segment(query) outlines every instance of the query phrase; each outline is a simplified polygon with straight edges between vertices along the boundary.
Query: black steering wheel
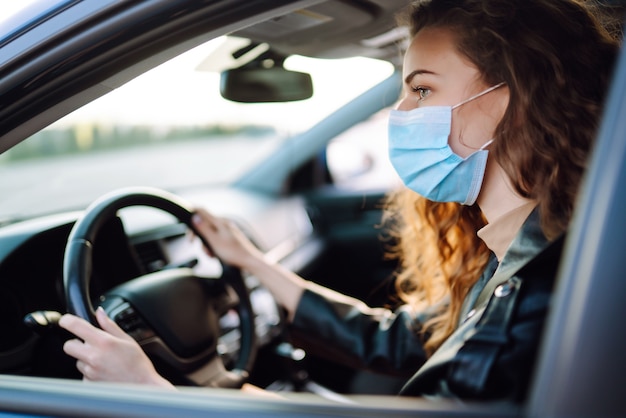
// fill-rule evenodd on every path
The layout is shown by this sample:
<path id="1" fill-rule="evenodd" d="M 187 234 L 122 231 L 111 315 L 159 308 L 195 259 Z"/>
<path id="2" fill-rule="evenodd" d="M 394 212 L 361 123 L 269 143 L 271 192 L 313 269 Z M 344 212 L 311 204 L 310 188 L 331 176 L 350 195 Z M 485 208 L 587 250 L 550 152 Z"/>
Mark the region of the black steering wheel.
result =
<path id="1" fill-rule="evenodd" d="M 220 261 L 224 270 L 219 280 L 196 276 L 191 268 L 172 268 L 140 276 L 108 291 L 100 297 L 99 303 L 111 318 L 136 340 L 151 359 L 179 377 L 178 381 L 195 385 L 228 388 L 240 387 L 244 382 L 253 364 L 256 353 L 256 338 L 253 313 L 248 290 L 239 270 Z M 160 209 L 174 216 L 194 232 L 191 206 L 178 197 L 162 190 L 147 188 L 120 189 L 104 196 L 92 203 L 73 227 L 65 250 L 64 269 L 64 284 L 68 311 L 98 326 L 90 294 L 94 243 L 100 228 L 123 208 L 133 206 L 146 206 Z M 232 308 L 237 310 L 239 317 L 240 345 L 238 357 L 232 370 L 227 370 L 218 354 L 219 318 Z M 208 247 L 200 234 L 196 234 L 204 243 Z"/>

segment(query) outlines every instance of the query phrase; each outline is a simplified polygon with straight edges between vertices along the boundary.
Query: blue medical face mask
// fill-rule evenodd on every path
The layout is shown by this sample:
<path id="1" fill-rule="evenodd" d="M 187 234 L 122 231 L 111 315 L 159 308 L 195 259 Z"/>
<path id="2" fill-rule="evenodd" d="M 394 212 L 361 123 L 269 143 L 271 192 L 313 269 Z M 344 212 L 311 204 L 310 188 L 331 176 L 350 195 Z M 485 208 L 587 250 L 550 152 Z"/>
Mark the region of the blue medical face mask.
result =
<path id="1" fill-rule="evenodd" d="M 456 202 L 466 205 L 474 204 L 481 188 L 486 167 L 488 151 L 483 149 L 492 142 L 492 139 L 465 159 L 454 153 L 449 145 L 448 140 L 451 130 L 451 120 L 452 110 L 462 105 L 494 90 L 505 83 L 500 83 L 454 106 L 429 106 L 417 108 L 407 111 L 392 110 L 389 119 L 389 155 L 392 164 L 405 185 L 429 200 L 440 202 Z"/>

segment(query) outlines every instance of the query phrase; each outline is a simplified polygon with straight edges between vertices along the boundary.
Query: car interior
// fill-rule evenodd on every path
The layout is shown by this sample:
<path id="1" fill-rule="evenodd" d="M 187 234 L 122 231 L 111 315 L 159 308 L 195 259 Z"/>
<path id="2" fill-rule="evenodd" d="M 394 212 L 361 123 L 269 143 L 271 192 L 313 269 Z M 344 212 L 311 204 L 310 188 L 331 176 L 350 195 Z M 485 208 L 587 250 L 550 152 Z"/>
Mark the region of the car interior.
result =
<path id="1" fill-rule="evenodd" d="M 62 352 L 62 342 L 69 336 L 52 326 L 58 312 L 81 311 L 69 298 L 71 285 L 67 279 L 70 259 L 88 259 L 89 270 L 76 273 L 85 276 L 82 292 L 85 316 L 98 304 L 103 305 L 112 317 L 126 315 L 114 297 L 103 298 L 105 293 L 137 277 L 184 267 L 219 278 L 220 264 L 206 258 L 199 244 L 188 241 L 184 221 L 137 207 L 111 214 L 106 209 L 92 227 L 93 254 L 68 254 L 77 219 L 90 218 L 79 210 L 32 217 L 21 222 L 8 221 L 2 231 L 3 249 L 2 276 L 6 286 L 2 294 L 5 314 L 2 373 L 76 379 L 81 377 L 72 360 Z M 358 297 L 373 305 L 389 304 L 390 282 L 395 265 L 384 259 L 384 244 L 381 240 L 380 207 L 385 190 L 376 188 L 366 191 L 336 188 L 321 156 L 324 144 L 359 119 L 359 114 L 346 117 L 333 115 L 291 141 L 299 152 L 274 153 L 228 187 L 185 188 L 183 192 L 188 204 L 202 205 L 233 218 L 252 240 L 272 258 L 311 280 Z M 332 58 L 354 53 L 353 46 L 392 26 L 397 4 L 378 11 L 376 18 L 363 5 L 322 3 L 253 25 L 230 34 L 230 38 L 251 40 L 244 46 L 228 51 L 233 57 L 242 54 L 241 49 L 248 49 L 248 63 L 221 71 L 222 96 L 234 101 L 253 102 L 293 101 L 300 97 L 281 97 L 282 92 L 303 91 L 304 97 L 312 95 L 312 84 L 285 86 L 283 75 L 307 75 L 281 68 L 282 60 L 295 53 Z M 393 394 L 403 380 L 391 377 L 387 386 L 372 385 L 355 378 L 357 371 L 311 353 L 299 357 L 290 342 L 282 314 L 269 293 L 251 277 L 245 277 L 250 299 L 254 307 L 256 361 L 248 379 L 250 383 L 272 390 L 299 390 L 306 388 L 341 393 L 378 390 Z M 236 363 L 244 339 L 231 301 L 218 309 L 221 319 L 220 341 L 216 349 L 228 368 L 244 367 Z M 389 96 L 387 101 L 361 99 L 361 118 L 369 117 L 374 111 L 392 104 L 397 95 L 397 77 L 392 70 L 382 86 L 366 93 L 371 97 Z M 399 32 L 389 39 L 367 42 L 359 47 L 358 55 L 395 60 L 399 55 L 396 44 L 403 34 Z M 174 300 L 169 310 L 163 300 L 139 316 L 157 315 L 171 318 L 185 299 Z M 169 364 L 163 364 L 163 373 L 178 384 L 203 384 L 202 378 L 181 377 L 168 371 Z M 312 47 L 308 41 L 310 34 L 323 21 L 328 29 Z M 120 190 L 120 196 L 155 192 L 139 187 Z M 354 34 L 351 26 L 366 27 L 368 32 Z M 351 113 L 358 103 L 346 105 L 344 112 Z M 32 268 L 26 269 L 35 253 L 38 257 Z M 186 324 L 193 323 L 192 318 L 179 318 Z M 273 61 L 273 67 L 262 67 L 269 60 Z M 135 202 L 132 206 L 154 206 Z M 183 370 L 193 370 L 194 366 L 185 365 Z M 382 379 L 375 375 L 365 379 Z M 190 325 L 178 324 L 186 330 Z"/>
<path id="2" fill-rule="evenodd" d="M 46 411 L 56 416 L 108 416 L 121 411 L 127 416 L 199 416 L 208 411 L 241 416 L 408 416 L 420 410 L 423 416 L 597 416 L 626 411 L 618 396 L 626 375 L 624 337 L 607 326 L 623 315 L 624 222 L 626 58 L 622 54 L 602 126 L 561 263 L 558 286 L 530 397 L 526 405 L 479 405 L 396 398 L 396 394 L 410 375 L 384 375 L 339 362 L 331 353 L 305 347 L 289 333 L 284 312 L 255 277 L 208 256 L 190 221 L 194 208 L 201 207 L 232 220 L 267 257 L 311 281 L 360 299 L 373 307 L 397 307 L 393 284 L 397 264 L 385 255 L 391 242 L 381 218 L 384 197 L 399 184 L 385 161 L 385 138 L 376 138 L 382 147 L 367 148 L 366 139 L 385 133 L 385 115 L 399 97 L 401 60 L 408 32 L 396 25 L 396 15 L 407 5 L 407 0 L 201 1 L 64 1 L 57 1 L 26 26 L 0 39 L 0 190 L 3 194 L 0 224 L 0 410 L 43 416 Z M 62 124 L 100 98 L 111 101 L 122 116 L 142 113 L 136 104 L 124 109 L 115 95 L 142 80 L 141 76 L 186 56 L 188 51 L 197 51 L 194 72 L 215 75 L 216 84 L 195 84 L 192 89 L 207 101 L 209 87 L 224 100 L 213 108 L 164 97 L 165 86 L 155 77 L 144 95 L 167 115 L 192 113 L 202 106 L 203 118 L 223 107 L 244 121 L 244 106 L 261 105 L 279 117 L 287 104 L 305 113 L 327 110 L 299 127 L 280 131 L 256 120 L 240 130 L 229 125 L 192 125 L 165 132 L 163 127 L 96 127 Z M 142 345 L 163 375 L 181 388 L 178 395 L 116 385 L 85 385 L 72 359 L 61 348 L 70 336 L 55 325 L 61 313 L 71 312 L 93 321 L 94 308 L 99 305 Z M 309 57 L 341 65 L 356 56 L 380 70 L 358 93 L 339 95 L 351 79 L 368 78 L 369 65 L 359 61 L 328 90 L 338 103 L 305 105 L 319 93 L 312 61 L 294 70 L 289 65 L 293 57 Z M 288 406 L 269 399 L 246 400 L 228 390 L 244 381 L 285 397 Z M 207 156 L 215 146 L 233 145 L 228 158 L 248 161 L 240 165 Z M 604 2 L 621 26 L 626 2 Z M 182 89 L 186 73 L 180 73 L 170 88 Z M 129 145 L 108 143 L 108 139 L 136 141 Z M 103 157 L 80 158 L 95 149 Z M 285 113 L 280 123 L 298 117 Z"/>

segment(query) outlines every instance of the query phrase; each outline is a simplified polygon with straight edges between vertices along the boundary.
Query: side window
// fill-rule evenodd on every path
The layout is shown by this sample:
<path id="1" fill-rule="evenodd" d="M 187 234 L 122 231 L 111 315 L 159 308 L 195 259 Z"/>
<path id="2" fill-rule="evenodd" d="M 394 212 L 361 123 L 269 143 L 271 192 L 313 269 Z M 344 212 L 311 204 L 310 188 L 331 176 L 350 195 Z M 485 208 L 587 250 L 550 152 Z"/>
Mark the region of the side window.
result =
<path id="1" fill-rule="evenodd" d="M 328 168 L 334 184 L 338 187 L 352 189 L 390 189 L 401 183 L 389 160 L 387 146 L 387 123 L 389 108 L 382 110 L 333 139 L 326 148 L 326 157 Z"/>

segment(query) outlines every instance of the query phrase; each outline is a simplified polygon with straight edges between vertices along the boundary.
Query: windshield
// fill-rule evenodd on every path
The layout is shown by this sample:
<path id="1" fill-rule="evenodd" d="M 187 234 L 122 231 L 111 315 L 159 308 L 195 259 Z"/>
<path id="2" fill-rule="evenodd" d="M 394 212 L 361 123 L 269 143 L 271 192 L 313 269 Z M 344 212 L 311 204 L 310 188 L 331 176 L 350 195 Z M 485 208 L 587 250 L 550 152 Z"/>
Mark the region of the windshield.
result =
<path id="1" fill-rule="evenodd" d="M 240 48 L 248 40 L 223 37 L 199 46 L 152 70 L 58 121 L 0 156 L 0 194 L 14 197 L 0 207 L 0 219 L 11 220 L 28 218 L 36 215 L 83 208 L 97 197 L 116 188 L 128 186 L 153 186 L 179 193 L 191 187 L 226 185 L 283 145 L 292 137 L 308 129 L 338 108 L 389 76 L 393 70 L 389 63 L 363 58 L 324 60 L 296 56 L 286 59 L 285 68 L 312 74 L 314 97 L 300 102 L 248 104 L 227 101 L 219 95 L 219 71 L 233 65 L 232 51 Z"/>

